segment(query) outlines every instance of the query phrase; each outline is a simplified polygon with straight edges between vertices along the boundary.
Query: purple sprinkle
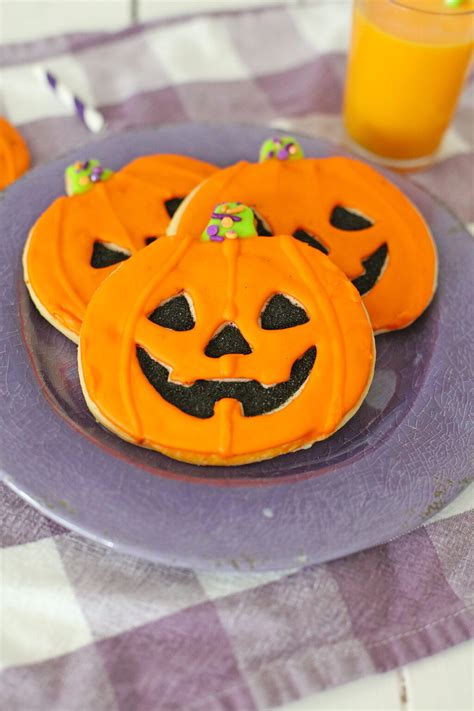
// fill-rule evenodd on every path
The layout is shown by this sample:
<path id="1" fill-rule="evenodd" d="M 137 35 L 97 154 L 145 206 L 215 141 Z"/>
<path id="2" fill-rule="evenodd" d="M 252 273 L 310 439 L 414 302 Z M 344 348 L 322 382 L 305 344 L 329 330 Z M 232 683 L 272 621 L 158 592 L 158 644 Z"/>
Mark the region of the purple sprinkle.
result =
<path id="1" fill-rule="evenodd" d="M 242 218 L 237 215 L 232 214 L 220 213 L 212 213 L 212 218 L 221 220 L 222 218 L 226 217 L 230 217 L 234 222 L 238 222 L 242 221 Z"/>
<path id="2" fill-rule="evenodd" d="M 83 170 L 87 170 L 89 167 L 90 163 L 89 159 L 88 161 L 83 162 L 82 167 Z"/>
<path id="3" fill-rule="evenodd" d="M 218 242 L 222 242 L 224 241 L 224 237 L 220 236 L 217 234 L 218 235 L 214 235 L 210 236 L 211 241 Z"/>
<path id="4" fill-rule="evenodd" d="M 90 178 L 92 182 L 97 182 L 101 180 L 102 180 L 103 172 L 104 172 L 102 167 L 100 166 L 94 166 L 92 169 L 91 173 Z"/>
<path id="5" fill-rule="evenodd" d="M 268 157 L 271 158 L 273 158 L 275 156 L 275 152 L 272 150 L 268 153 Z"/>
<path id="6" fill-rule="evenodd" d="M 284 148 L 280 150 L 277 155 L 277 158 L 281 160 L 287 159 L 289 154 L 288 155 L 288 150 L 285 148 Z"/>
<path id="7" fill-rule="evenodd" d="M 216 225 L 209 225 L 206 230 L 208 235 L 211 237 L 213 237 L 217 235 L 219 230 L 218 226 Z"/>

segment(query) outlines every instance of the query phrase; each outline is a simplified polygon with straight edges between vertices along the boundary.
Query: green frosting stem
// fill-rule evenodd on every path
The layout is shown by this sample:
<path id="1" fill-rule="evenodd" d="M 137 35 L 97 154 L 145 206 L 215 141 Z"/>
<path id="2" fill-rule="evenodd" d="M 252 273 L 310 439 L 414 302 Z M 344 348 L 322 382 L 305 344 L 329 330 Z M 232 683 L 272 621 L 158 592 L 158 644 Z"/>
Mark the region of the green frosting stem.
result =
<path id="1" fill-rule="evenodd" d="M 275 160 L 291 160 L 302 159 L 304 155 L 302 148 L 297 140 L 290 136 L 286 136 L 282 137 L 275 137 L 265 140 L 260 149 L 259 160 L 261 162 L 271 159 Z"/>
<path id="2" fill-rule="evenodd" d="M 106 181 L 113 175 L 113 171 L 103 168 L 98 160 L 91 159 L 83 162 L 79 161 L 69 166 L 65 172 L 65 184 L 67 196 L 71 196 L 85 193 L 92 189 L 96 183 Z"/>
<path id="3" fill-rule="evenodd" d="M 211 219 L 201 236 L 201 241 L 207 241 L 222 242 L 226 239 L 242 239 L 257 236 L 255 216 L 252 209 L 238 202 L 228 202 L 216 205 L 212 214 Z"/>

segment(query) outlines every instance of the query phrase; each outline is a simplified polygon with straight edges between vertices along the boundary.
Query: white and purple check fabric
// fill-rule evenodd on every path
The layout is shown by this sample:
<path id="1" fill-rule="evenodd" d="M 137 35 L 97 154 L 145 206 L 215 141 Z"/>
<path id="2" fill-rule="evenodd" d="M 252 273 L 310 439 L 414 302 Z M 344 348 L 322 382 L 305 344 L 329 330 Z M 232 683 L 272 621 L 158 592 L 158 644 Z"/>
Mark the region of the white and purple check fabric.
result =
<path id="1" fill-rule="evenodd" d="M 269 708 L 376 671 L 388 670 L 466 640 L 473 635 L 473 488 L 441 512 L 451 482 L 439 481 L 423 527 L 395 541 L 327 564 L 274 574 L 224 576 L 172 569 L 130 558 L 75 536 L 42 516 L 0 484 L 2 531 L 0 535 L 0 570 L 4 575 L 0 654 L 0 705 L 9 711 L 157 711 L 250 711 Z M 70 35 L 0 49 L 0 111 L 21 129 L 31 148 L 34 166 L 94 138 L 36 77 L 32 65 L 41 62 L 105 115 L 109 133 L 138 127 L 193 120 L 246 121 L 299 131 L 339 141 L 343 139 L 340 116 L 351 4 L 344 2 L 195 16 L 134 27 L 119 33 Z M 474 223 L 473 174 L 474 92 L 466 90 L 442 152 L 435 165 L 411 178 L 443 199 L 465 223 Z"/>

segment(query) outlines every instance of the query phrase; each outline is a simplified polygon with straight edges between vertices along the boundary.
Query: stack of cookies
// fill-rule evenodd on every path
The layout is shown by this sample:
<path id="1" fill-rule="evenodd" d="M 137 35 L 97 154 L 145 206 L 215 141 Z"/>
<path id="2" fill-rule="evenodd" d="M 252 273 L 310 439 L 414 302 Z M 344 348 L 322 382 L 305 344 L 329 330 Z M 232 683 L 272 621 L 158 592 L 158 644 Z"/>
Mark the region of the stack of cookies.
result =
<path id="1" fill-rule="evenodd" d="M 221 169 L 188 157 L 173 155 L 142 156 L 114 174 L 93 160 L 73 164 L 66 171 L 67 196 L 59 197 L 34 224 L 24 250 L 24 275 L 31 297 L 43 316 L 66 336 L 79 343 L 79 372 L 86 403 L 98 422 L 126 440 L 196 464 L 228 465 L 250 463 L 307 447 L 333 434 L 355 414 L 369 389 L 375 366 L 374 334 L 407 327 L 428 307 L 436 287 L 436 250 L 427 225 L 412 203 L 390 182 L 364 163 L 343 157 L 305 158 L 297 140 L 278 136 L 263 143 L 258 163 L 241 162 Z"/>

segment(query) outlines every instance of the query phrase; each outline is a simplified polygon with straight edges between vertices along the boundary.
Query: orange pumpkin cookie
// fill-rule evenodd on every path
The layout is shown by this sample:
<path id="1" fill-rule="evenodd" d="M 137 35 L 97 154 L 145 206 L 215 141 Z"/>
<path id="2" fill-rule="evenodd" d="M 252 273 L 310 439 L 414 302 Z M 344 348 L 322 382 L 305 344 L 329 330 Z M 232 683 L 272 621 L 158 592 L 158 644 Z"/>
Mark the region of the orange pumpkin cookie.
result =
<path id="1" fill-rule="evenodd" d="M 43 316 L 68 337 L 77 342 L 86 307 L 95 289 L 122 262 L 164 233 L 175 210 L 184 197 L 202 181 L 216 171 L 212 165 L 188 157 L 173 155 L 157 155 L 139 158 L 116 173 L 102 168 L 98 161 L 92 160 L 70 166 L 66 172 L 66 187 L 68 195 L 57 199 L 41 216 L 31 230 L 24 252 L 24 277 L 31 296 Z"/>
<path id="2" fill-rule="evenodd" d="M 30 162 L 29 152 L 25 141 L 16 129 L 4 118 L 0 116 L 0 190 L 2 190 L 8 185 L 15 181 L 19 177 L 28 169 Z"/>
<path id="3" fill-rule="evenodd" d="M 213 205 L 224 200 L 241 200 L 255 209 L 259 218 L 260 234 L 289 234 L 326 254 L 352 281 L 362 296 L 375 332 L 404 328 L 414 321 L 430 303 L 436 287 L 437 259 L 435 247 L 427 225 L 417 210 L 401 191 L 376 171 L 362 162 L 342 157 L 319 159 L 304 159 L 296 140 L 289 138 L 268 140 L 262 148 L 260 164 L 241 162 L 217 172 L 194 191 L 183 203 L 170 224 L 169 234 L 203 228 Z"/>
<path id="4" fill-rule="evenodd" d="M 79 367 L 82 387 L 88 405 L 97 420 L 124 439 L 160 451 L 172 457 L 197 464 L 230 465 L 261 460 L 306 447 L 331 435 L 356 412 L 371 382 L 375 357 L 373 332 L 361 298 L 346 276 L 323 254 L 290 236 L 257 237 L 253 212 L 239 203 L 218 205 L 201 237 L 195 233 L 163 237 L 112 274 L 96 291 L 87 310 L 80 336 Z"/>

